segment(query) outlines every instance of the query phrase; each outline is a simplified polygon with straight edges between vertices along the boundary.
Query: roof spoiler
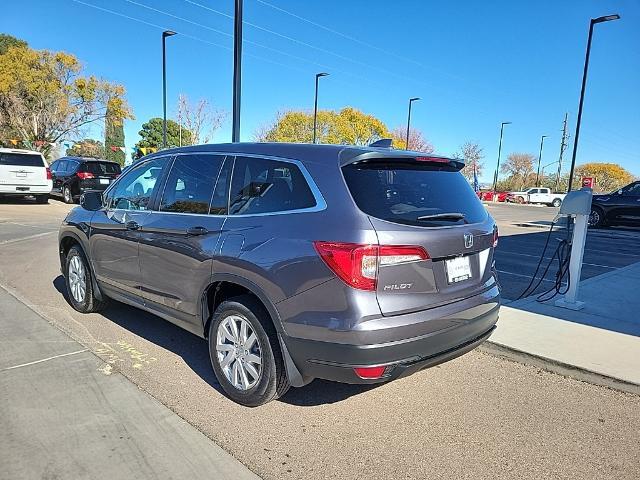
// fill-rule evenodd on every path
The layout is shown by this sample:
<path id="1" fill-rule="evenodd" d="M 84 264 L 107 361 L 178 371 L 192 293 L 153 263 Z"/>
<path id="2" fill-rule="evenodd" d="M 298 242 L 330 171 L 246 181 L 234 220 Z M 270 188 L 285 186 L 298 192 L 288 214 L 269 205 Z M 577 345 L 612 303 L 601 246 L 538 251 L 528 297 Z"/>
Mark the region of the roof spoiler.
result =
<path id="1" fill-rule="evenodd" d="M 441 156 L 417 152 L 412 152 L 401 150 L 394 150 L 390 148 L 388 152 L 380 151 L 368 151 L 345 149 L 340 153 L 339 157 L 340 165 L 343 166 L 354 163 L 361 162 L 387 161 L 412 162 L 446 166 L 457 170 L 461 170 L 465 164 L 459 160 Z"/>

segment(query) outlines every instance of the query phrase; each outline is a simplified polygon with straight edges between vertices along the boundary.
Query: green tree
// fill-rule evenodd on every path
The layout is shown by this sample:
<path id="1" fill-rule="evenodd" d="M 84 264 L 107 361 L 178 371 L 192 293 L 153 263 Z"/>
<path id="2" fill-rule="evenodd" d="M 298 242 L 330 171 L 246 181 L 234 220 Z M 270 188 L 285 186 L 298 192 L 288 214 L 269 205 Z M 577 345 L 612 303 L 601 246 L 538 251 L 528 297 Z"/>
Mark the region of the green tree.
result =
<path id="1" fill-rule="evenodd" d="M 338 112 L 324 110 L 318 111 L 317 122 L 317 143 L 362 145 L 366 145 L 382 138 L 391 138 L 390 132 L 383 122 L 371 115 L 366 114 L 352 107 L 346 107 Z M 254 137 L 257 141 L 283 142 L 292 142 L 296 143 L 311 142 L 313 138 L 313 113 L 301 111 L 288 111 L 283 114 L 279 114 L 271 126 L 262 127 Z"/>
<path id="2" fill-rule="evenodd" d="M 123 119 L 117 117 L 112 113 L 113 109 L 108 104 L 105 122 L 105 159 L 116 162 L 123 166 L 125 162 L 125 152 L 119 148 L 125 146 L 125 138 L 123 124 Z"/>
<path id="3" fill-rule="evenodd" d="M 17 38 L 7 34 L 0 33 L 0 55 L 4 54 L 10 47 L 26 48 L 28 45 L 26 41 Z"/>
<path id="4" fill-rule="evenodd" d="M 94 158 L 104 158 L 105 152 L 105 148 L 101 141 L 87 138 L 75 143 L 72 147 L 66 150 L 66 155 L 72 156 L 76 156 Z"/>
<path id="5" fill-rule="evenodd" d="M 81 128 L 93 122 L 104 120 L 108 104 L 116 118 L 133 118 L 124 97 L 125 88 L 90 75 L 82 75 L 83 67 L 75 56 L 62 52 L 38 51 L 22 46 L 9 46 L 4 54 L 0 54 L 0 132 L 9 132 L 30 148 L 41 151 L 48 156 L 56 142 L 63 138 L 69 138 L 78 134 Z"/>
<path id="6" fill-rule="evenodd" d="M 141 148 L 149 148 L 159 150 L 163 148 L 163 118 L 151 118 L 149 121 L 143 124 L 139 134 L 141 138 L 136 144 L 136 152 L 132 158 L 139 158 L 145 155 Z M 180 136 L 182 134 L 182 145 L 192 145 L 192 135 L 190 131 L 183 127 L 181 128 L 179 124 L 172 120 L 167 119 L 167 147 L 179 146 Z"/>
<path id="7" fill-rule="evenodd" d="M 581 188 L 581 181 L 582 177 L 595 177 L 595 186 L 594 190 L 600 192 L 611 192 L 617 190 L 630 183 L 634 180 L 634 176 L 629 172 L 618 164 L 612 163 L 587 163 L 576 167 L 572 184 L 572 188 L 577 189 Z"/>

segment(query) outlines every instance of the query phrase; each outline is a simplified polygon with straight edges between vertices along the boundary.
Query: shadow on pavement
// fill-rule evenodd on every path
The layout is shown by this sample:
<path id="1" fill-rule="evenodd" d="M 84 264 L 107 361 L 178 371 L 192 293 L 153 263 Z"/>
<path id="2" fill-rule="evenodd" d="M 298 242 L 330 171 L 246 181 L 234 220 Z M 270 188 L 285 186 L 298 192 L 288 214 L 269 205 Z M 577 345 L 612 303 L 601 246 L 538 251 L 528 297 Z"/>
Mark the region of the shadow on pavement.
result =
<path id="1" fill-rule="evenodd" d="M 101 314 L 107 319 L 132 333 L 180 356 L 185 362 L 196 374 L 219 392 L 225 394 L 216 378 L 210 363 L 208 348 L 206 341 L 159 317 L 144 311 L 119 302 L 113 301 Z M 303 388 L 293 388 L 279 400 L 288 404 L 300 406 L 312 406 L 335 403 L 375 388 L 377 385 L 353 385 L 343 384 L 321 380 L 316 380 Z M 53 287 L 68 300 L 64 278 L 61 274 L 53 280 Z"/>

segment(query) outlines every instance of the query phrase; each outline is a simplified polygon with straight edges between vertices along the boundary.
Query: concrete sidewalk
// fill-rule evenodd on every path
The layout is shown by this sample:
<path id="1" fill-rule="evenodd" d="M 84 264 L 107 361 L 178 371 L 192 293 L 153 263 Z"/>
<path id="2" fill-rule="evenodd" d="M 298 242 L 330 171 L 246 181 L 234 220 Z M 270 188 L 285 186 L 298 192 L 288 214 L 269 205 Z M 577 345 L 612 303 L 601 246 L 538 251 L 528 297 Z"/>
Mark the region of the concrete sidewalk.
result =
<path id="1" fill-rule="evenodd" d="M 56 478 L 91 479 L 145 478 L 234 479 L 259 479 L 253 473 L 180 417 L 139 389 L 120 374 L 111 372 L 100 359 L 50 324 L 4 290 L 0 289 L 0 463 L 0 477 L 13 479 Z"/>
<path id="2" fill-rule="evenodd" d="M 557 307 L 553 303 L 555 299 L 544 303 L 538 302 L 534 296 L 510 303 L 502 307 L 497 330 L 489 342 L 488 349 L 495 345 L 508 357 L 510 352 L 526 356 L 534 363 L 556 372 L 577 378 L 635 393 L 640 393 L 640 262 L 581 282 L 578 298 L 586 302 L 584 310 L 574 311 Z"/>

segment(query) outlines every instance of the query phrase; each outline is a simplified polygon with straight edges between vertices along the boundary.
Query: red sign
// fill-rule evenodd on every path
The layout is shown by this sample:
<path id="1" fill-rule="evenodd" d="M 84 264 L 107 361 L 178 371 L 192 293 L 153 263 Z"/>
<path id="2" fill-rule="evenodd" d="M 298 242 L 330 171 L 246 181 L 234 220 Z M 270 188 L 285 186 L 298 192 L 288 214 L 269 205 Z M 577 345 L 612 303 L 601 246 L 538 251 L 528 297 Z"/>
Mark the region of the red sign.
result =
<path id="1" fill-rule="evenodd" d="M 582 180 L 582 187 L 586 187 L 592 189 L 593 189 L 595 182 L 593 177 L 583 177 Z"/>

